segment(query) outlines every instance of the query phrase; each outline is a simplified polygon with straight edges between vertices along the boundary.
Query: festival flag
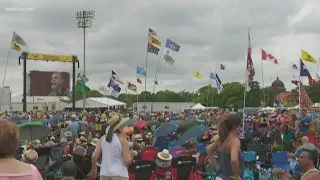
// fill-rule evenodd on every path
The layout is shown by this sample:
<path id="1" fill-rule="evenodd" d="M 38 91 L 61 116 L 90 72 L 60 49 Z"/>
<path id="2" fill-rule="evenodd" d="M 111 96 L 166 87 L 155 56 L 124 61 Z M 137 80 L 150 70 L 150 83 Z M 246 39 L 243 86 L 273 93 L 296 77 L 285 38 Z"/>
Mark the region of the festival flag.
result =
<path id="1" fill-rule="evenodd" d="M 308 79 L 310 87 L 312 87 L 313 81 L 312 77 L 310 73 L 305 65 L 301 59 L 300 60 L 300 77 L 308 77 Z"/>
<path id="2" fill-rule="evenodd" d="M 152 36 L 149 36 L 149 44 L 151 44 L 161 46 L 161 42 L 159 40 Z"/>
<path id="3" fill-rule="evenodd" d="M 157 85 L 158 85 L 158 81 L 156 80 L 153 82 Z"/>
<path id="4" fill-rule="evenodd" d="M 158 55 L 158 54 L 160 50 L 160 49 L 150 43 L 148 43 L 148 47 L 147 52 L 152 53 Z"/>
<path id="5" fill-rule="evenodd" d="M 86 84 L 89 80 L 86 75 L 82 72 L 79 72 L 77 76 L 77 81 L 82 84 Z"/>
<path id="6" fill-rule="evenodd" d="M 198 79 L 201 79 L 202 77 L 202 75 L 199 71 L 195 70 L 193 74 L 194 77 Z"/>
<path id="7" fill-rule="evenodd" d="M 27 44 L 26 43 L 21 36 L 16 33 L 15 32 L 14 30 L 13 33 L 12 40 L 10 45 L 10 49 L 12 49 L 20 52 L 21 51 L 21 47 L 19 45 L 26 47 L 27 47 Z"/>
<path id="8" fill-rule="evenodd" d="M 294 63 L 292 65 L 292 69 L 297 70 L 298 70 L 298 66 Z"/>
<path id="9" fill-rule="evenodd" d="M 132 91 L 137 92 L 137 86 L 130 82 L 127 82 L 126 88 Z"/>
<path id="10" fill-rule="evenodd" d="M 220 63 L 220 68 L 221 70 L 225 70 L 225 65 L 221 64 Z"/>
<path id="11" fill-rule="evenodd" d="M 137 67 L 136 69 L 136 73 L 143 76 L 146 76 L 146 72 L 145 68 L 141 67 Z"/>
<path id="12" fill-rule="evenodd" d="M 77 81 L 76 84 L 75 91 L 78 92 L 83 92 L 87 95 L 86 96 L 90 95 L 91 89 L 84 84 L 80 83 L 82 82 Z"/>
<path id="13" fill-rule="evenodd" d="M 317 60 L 308 53 L 302 49 L 301 50 L 301 58 L 304 62 L 305 61 L 312 63 L 317 63 Z"/>
<path id="14" fill-rule="evenodd" d="M 247 61 L 246 65 L 247 75 L 247 81 L 246 83 L 247 91 L 250 91 L 251 87 L 251 84 L 253 80 L 254 74 L 255 76 L 255 71 L 251 55 L 252 53 L 251 48 L 251 44 L 250 31 L 249 29 L 248 36 L 248 44 Z"/>
<path id="15" fill-rule="evenodd" d="M 312 102 L 310 98 L 306 92 L 304 87 L 301 81 L 300 82 L 300 89 L 299 87 L 300 91 L 299 93 L 300 103 L 300 108 L 308 108 L 312 107 Z"/>
<path id="16" fill-rule="evenodd" d="M 221 83 L 221 80 L 219 78 L 216 73 L 211 72 L 210 75 L 210 80 L 215 84 L 218 91 L 218 95 L 221 91 L 222 89 Z"/>
<path id="17" fill-rule="evenodd" d="M 142 80 L 138 78 L 137 79 L 137 83 L 142 84 Z"/>
<path id="18" fill-rule="evenodd" d="M 278 64 L 278 60 L 271 54 L 268 53 L 262 49 L 261 50 L 261 56 L 262 58 L 260 59 L 264 60 L 271 61 L 275 64 Z"/>
<path id="19" fill-rule="evenodd" d="M 149 29 L 149 34 L 147 35 L 152 36 L 157 36 L 157 35 L 156 31 L 155 31 L 150 28 Z"/>
<path id="20" fill-rule="evenodd" d="M 122 81 L 114 70 L 112 70 L 112 74 L 111 79 L 112 79 L 117 82 L 121 84 L 123 84 L 123 81 Z"/>
<path id="21" fill-rule="evenodd" d="M 166 46 L 168 48 L 174 51 L 179 52 L 180 46 L 181 45 L 179 45 L 173 41 L 169 39 L 167 39 Z"/>
<path id="22" fill-rule="evenodd" d="M 170 66 L 173 65 L 175 61 L 173 59 L 168 53 L 167 51 L 166 55 L 165 53 L 163 58 L 164 58 L 163 64 L 166 66 Z"/>
<path id="23" fill-rule="evenodd" d="M 297 80 L 291 80 L 291 83 L 297 86 L 298 86 L 299 81 Z"/>
<path id="24" fill-rule="evenodd" d="M 111 91 L 110 95 L 116 97 L 118 97 L 121 91 L 121 89 L 118 83 L 116 82 L 114 81 L 116 80 L 111 79 L 110 80 L 107 86 L 110 90 L 109 92 Z"/>

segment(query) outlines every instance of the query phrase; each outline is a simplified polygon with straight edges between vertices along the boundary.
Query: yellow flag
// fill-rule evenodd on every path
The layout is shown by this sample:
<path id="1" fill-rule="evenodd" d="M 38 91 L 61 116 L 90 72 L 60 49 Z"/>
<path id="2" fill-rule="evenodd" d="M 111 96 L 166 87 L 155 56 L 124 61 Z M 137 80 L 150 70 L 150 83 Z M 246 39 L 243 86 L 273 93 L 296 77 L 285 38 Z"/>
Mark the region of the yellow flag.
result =
<path id="1" fill-rule="evenodd" d="M 317 60 L 308 53 L 302 49 L 301 50 L 301 58 L 304 62 L 305 61 L 313 63 L 317 63 Z"/>
<path id="2" fill-rule="evenodd" d="M 202 77 L 202 75 L 199 71 L 195 70 L 194 73 L 194 77 L 198 79 L 201 79 Z"/>
<path id="3" fill-rule="evenodd" d="M 20 52 L 21 51 L 21 47 L 17 44 L 13 42 L 11 42 L 10 49 L 12 49 Z"/>
<path id="4" fill-rule="evenodd" d="M 154 44 L 160 46 L 161 46 L 161 42 L 159 40 L 152 36 L 149 36 L 149 42 L 150 44 Z"/>

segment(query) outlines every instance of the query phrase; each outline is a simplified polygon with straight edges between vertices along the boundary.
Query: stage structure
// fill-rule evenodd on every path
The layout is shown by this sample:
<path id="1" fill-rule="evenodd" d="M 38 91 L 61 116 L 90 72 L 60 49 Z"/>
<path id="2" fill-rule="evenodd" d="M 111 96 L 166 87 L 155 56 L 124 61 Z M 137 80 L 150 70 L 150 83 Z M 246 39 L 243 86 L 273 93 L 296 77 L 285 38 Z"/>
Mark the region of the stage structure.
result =
<path id="1" fill-rule="evenodd" d="M 78 69 L 79 67 L 79 61 L 77 57 L 78 56 L 68 55 L 63 55 L 49 54 L 31 53 L 23 52 L 19 58 L 19 66 L 21 63 L 21 59 L 23 59 L 23 106 L 23 110 L 25 113 L 27 109 L 26 105 L 27 106 L 26 96 L 27 96 L 26 90 L 27 90 L 26 84 L 27 68 L 26 70 L 27 64 L 27 60 L 46 61 L 46 62 L 50 61 L 57 62 L 72 63 L 73 67 L 72 78 L 72 108 L 75 109 L 75 86 L 76 74 L 75 76 L 76 62 L 78 65 Z"/>

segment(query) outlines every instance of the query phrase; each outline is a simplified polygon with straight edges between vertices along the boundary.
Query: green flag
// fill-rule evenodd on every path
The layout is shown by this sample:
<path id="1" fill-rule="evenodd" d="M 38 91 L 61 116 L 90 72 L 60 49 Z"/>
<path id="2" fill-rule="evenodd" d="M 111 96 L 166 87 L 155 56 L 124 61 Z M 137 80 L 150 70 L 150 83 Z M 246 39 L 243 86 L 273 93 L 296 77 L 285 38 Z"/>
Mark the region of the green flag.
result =
<path id="1" fill-rule="evenodd" d="M 89 95 L 91 91 L 91 89 L 83 84 L 78 82 L 77 81 L 75 89 L 77 93 L 78 92 L 83 92 L 87 95 Z"/>

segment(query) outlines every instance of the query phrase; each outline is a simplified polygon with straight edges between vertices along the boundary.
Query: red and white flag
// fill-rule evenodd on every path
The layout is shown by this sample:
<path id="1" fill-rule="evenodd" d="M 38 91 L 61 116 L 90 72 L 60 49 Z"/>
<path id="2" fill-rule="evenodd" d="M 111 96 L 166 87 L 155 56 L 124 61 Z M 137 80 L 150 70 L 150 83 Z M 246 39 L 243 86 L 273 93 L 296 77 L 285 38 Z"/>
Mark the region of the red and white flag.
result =
<path id="1" fill-rule="evenodd" d="M 300 103 L 300 108 L 308 108 L 312 107 L 312 102 L 310 98 L 306 92 L 304 87 L 302 83 L 301 82 L 300 80 L 300 89 L 299 87 L 300 91 L 299 93 Z"/>
<path id="2" fill-rule="evenodd" d="M 276 64 L 278 64 L 278 61 L 273 55 L 268 53 L 262 49 L 261 48 L 262 55 L 261 53 L 262 57 L 262 60 L 266 60 L 274 62 Z"/>
<path id="3" fill-rule="evenodd" d="M 253 80 L 254 74 L 255 76 L 255 71 L 253 63 L 251 56 L 252 53 L 251 48 L 251 44 L 250 31 L 249 29 L 248 36 L 248 44 L 247 61 L 246 69 L 247 73 L 247 84 L 246 82 L 247 87 L 247 91 L 249 91 L 251 88 L 251 84 Z"/>

